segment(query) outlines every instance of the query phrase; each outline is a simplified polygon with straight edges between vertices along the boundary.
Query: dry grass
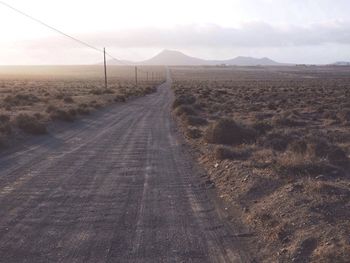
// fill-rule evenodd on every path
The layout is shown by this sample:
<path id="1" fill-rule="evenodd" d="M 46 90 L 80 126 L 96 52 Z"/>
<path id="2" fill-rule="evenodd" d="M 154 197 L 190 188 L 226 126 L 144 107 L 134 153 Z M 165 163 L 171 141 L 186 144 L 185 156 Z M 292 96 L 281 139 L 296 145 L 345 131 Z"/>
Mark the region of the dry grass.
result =
<path id="1" fill-rule="evenodd" d="M 228 201 L 238 205 L 241 209 L 241 218 L 257 235 L 257 262 L 348 262 L 350 255 L 350 176 L 349 172 L 350 136 L 350 67 L 344 67 L 268 67 L 248 67 L 244 68 L 234 67 L 221 68 L 211 67 L 172 67 L 175 96 L 174 113 L 190 144 L 198 150 L 200 163 L 207 169 L 210 179 L 215 184 L 221 197 Z M 207 120 L 208 124 L 196 127 L 186 122 L 183 115 L 195 115 Z"/>

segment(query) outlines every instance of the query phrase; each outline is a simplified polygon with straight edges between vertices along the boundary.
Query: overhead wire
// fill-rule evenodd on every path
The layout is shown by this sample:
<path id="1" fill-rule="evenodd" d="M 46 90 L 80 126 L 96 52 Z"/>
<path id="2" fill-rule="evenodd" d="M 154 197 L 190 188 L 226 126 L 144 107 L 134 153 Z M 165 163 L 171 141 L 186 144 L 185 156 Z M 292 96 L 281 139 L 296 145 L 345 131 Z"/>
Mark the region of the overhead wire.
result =
<path id="1" fill-rule="evenodd" d="M 41 20 L 34 17 L 5 2 L 0 0 L 0 4 L 30 19 L 54 31 L 78 43 L 101 53 L 104 53 L 104 50 L 96 47 L 86 42 L 68 34 L 46 23 Z M 120 64 L 128 66 L 132 66 L 131 65 L 126 63 L 107 52 L 105 52 L 107 56 L 118 62 Z M 143 73 L 147 73 L 148 72 L 142 70 L 136 66 L 138 71 L 139 71 Z"/>

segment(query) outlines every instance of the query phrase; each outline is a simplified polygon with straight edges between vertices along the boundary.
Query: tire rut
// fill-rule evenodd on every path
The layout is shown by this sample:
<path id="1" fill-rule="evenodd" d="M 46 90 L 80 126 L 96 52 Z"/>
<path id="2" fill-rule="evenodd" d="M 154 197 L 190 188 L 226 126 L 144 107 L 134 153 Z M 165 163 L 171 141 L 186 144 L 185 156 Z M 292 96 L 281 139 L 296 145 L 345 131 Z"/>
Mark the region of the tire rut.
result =
<path id="1" fill-rule="evenodd" d="M 240 247 L 232 231 L 219 216 L 214 205 L 200 184 L 193 161 L 189 153 L 185 151 L 181 141 L 177 136 L 175 124 L 171 118 L 170 106 L 174 96 L 170 90 L 171 79 L 168 73 L 168 81 L 158 88 L 158 92 L 106 110 L 99 114 L 98 119 L 93 116 L 73 125 L 72 129 L 45 138 L 21 151 L 14 152 L 0 158 L 0 262 L 250 262 L 249 257 Z"/>

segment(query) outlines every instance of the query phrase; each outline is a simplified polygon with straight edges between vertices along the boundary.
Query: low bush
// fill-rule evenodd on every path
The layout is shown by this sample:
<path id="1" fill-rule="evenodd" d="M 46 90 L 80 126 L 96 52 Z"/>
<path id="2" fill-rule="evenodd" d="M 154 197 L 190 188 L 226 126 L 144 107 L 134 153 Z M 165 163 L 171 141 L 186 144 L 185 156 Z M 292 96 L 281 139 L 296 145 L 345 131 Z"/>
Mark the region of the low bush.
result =
<path id="1" fill-rule="evenodd" d="M 10 117 L 9 115 L 1 114 L 0 115 L 0 131 L 3 135 L 4 134 L 8 135 L 12 133 L 12 127 L 10 123 Z"/>
<path id="2" fill-rule="evenodd" d="M 42 134 L 46 134 L 47 132 L 46 126 L 34 117 L 27 114 L 19 114 L 16 118 L 16 123 L 19 128 L 25 132 L 36 135 Z"/>
<path id="3" fill-rule="evenodd" d="M 186 131 L 186 136 L 192 139 L 197 139 L 201 137 L 202 137 L 202 133 L 201 130 L 200 130 L 196 128 L 188 128 Z"/>
<path id="4" fill-rule="evenodd" d="M 215 148 L 214 155 L 217 160 L 223 160 L 227 159 L 231 160 L 238 159 L 245 159 L 249 156 L 248 152 L 244 151 L 236 151 L 228 147 L 224 146 L 219 146 Z"/>
<path id="5" fill-rule="evenodd" d="M 74 103 L 74 99 L 70 96 L 65 96 L 67 97 L 64 97 L 63 101 L 66 103 Z"/>
<path id="6" fill-rule="evenodd" d="M 291 127 L 304 126 L 305 124 L 305 123 L 298 120 L 297 119 L 293 114 L 281 114 L 283 115 L 278 115 L 273 117 L 272 119 L 272 123 L 274 126 Z"/>
<path id="7" fill-rule="evenodd" d="M 198 116 L 188 115 L 183 115 L 183 118 L 186 124 L 188 125 L 195 126 L 199 126 L 206 125 L 208 123 L 206 119 Z"/>
<path id="8" fill-rule="evenodd" d="M 336 116 L 341 122 L 349 122 L 350 120 L 350 110 L 348 109 L 344 110 L 343 110 L 337 113 Z"/>
<path id="9" fill-rule="evenodd" d="M 176 116 L 180 116 L 184 114 L 187 115 L 196 115 L 196 110 L 190 105 L 181 105 L 177 107 L 174 111 L 174 112 Z"/>
<path id="10" fill-rule="evenodd" d="M 348 167 L 349 165 L 349 159 L 345 151 L 339 148 L 339 147 L 334 146 L 330 148 L 328 155 L 328 159 L 331 164 L 341 167 Z"/>
<path id="11" fill-rule="evenodd" d="M 125 102 L 126 100 L 125 96 L 121 95 L 116 95 L 114 99 L 115 102 Z"/>
<path id="12" fill-rule="evenodd" d="M 179 95 L 181 96 L 177 97 L 173 103 L 173 108 L 175 108 L 181 105 L 186 104 L 194 104 L 196 102 L 196 98 L 195 97 L 191 95 L 187 96 L 183 95 Z"/>
<path id="13" fill-rule="evenodd" d="M 149 94 L 153 93 L 157 91 L 157 88 L 153 86 L 148 86 L 150 87 L 146 87 L 144 91 L 145 94 Z"/>
<path id="14" fill-rule="evenodd" d="M 259 135 L 263 135 L 267 133 L 268 131 L 272 130 L 273 127 L 268 123 L 263 121 L 259 121 L 253 124 L 252 128 L 256 130 L 256 131 Z"/>
<path id="15" fill-rule="evenodd" d="M 60 120 L 70 122 L 74 121 L 75 117 L 77 113 L 77 111 L 72 109 L 67 111 L 66 110 L 62 110 L 58 109 L 50 114 L 51 118 L 54 120 Z"/>
<path id="16" fill-rule="evenodd" d="M 57 110 L 57 107 L 53 105 L 49 105 L 48 107 L 47 105 L 46 112 L 49 113 L 53 112 Z"/>
<path id="17" fill-rule="evenodd" d="M 89 112 L 91 112 L 89 107 L 83 105 L 79 105 L 79 106 L 76 110 L 78 114 L 83 115 L 87 115 L 91 113 Z"/>
<path id="18" fill-rule="evenodd" d="M 1 114 L 0 115 L 0 123 L 3 124 L 8 123 L 10 120 L 10 116 L 9 115 Z"/>
<path id="19" fill-rule="evenodd" d="M 262 144 L 264 147 L 272 149 L 276 151 L 280 151 L 281 152 L 286 150 L 288 146 L 288 145 L 292 139 L 288 136 L 283 134 L 275 133 L 270 133 L 272 134 L 268 134 L 262 141 Z"/>
<path id="20" fill-rule="evenodd" d="M 207 129 L 204 135 L 205 140 L 209 143 L 233 145 L 254 142 L 257 136 L 257 134 L 253 129 L 245 127 L 241 125 L 236 123 L 234 120 L 225 118 L 226 119 L 221 119 L 210 125 Z"/>
<path id="21" fill-rule="evenodd" d="M 40 100 L 37 96 L 30 94 L 18 94 L 14 96 L 10 95 L 9 94 L 6 98 L 5 96 L 4 102 L 6 105 L 13 106 L 28 106 L 40 101 Z"/>
<path id="22" fill-rule="evenodd" d="M 308 155 L 319 158 L 327 158 L 328 155 L 330 150 L 330 145 L 328 141 L 324 139 L 313 139 L 309 141 L 307 147 L 307 151 Z"/>
<path id="23" fill-rule="evenodd" d="M 288 150 L 289 150 L 294 153 L 299 154 L 305 154 L 307 150 L 307 146 L 308 146 L 306 141 L 304 140 L 294 140 L 296 141 L 292 141 L 288 146 Z"/>

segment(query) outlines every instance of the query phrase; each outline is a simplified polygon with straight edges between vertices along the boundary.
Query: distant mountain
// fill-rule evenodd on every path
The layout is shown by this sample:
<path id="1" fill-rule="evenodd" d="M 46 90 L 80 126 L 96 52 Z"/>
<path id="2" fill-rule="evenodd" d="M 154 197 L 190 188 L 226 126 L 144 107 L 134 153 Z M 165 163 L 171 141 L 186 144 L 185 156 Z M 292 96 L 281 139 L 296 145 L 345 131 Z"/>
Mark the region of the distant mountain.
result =
<path id="1" fill-rule="evenodd" d="M 244 57 L 240 56 L 235 58 L 234 59 L 221 61 L 221 63 L 223 63 L 229 65 L 250 66 L 261 65 L 280 65 L 283 63 L 279 63 L 272 60 L 266 57 L 262 58 Z"/>
<path id="2" fill-rule="evenodd" d="M 226 60 L 207 60 L 189 56 L 181 52 L 172 50 L 164 50 L 152 58 L 147 60 L 139 62 L 121 61 L 112 60 L 108 61 L 108 64 L 117 65 L 123 65 L 127 64 L 132 65 L 167 65 L 171 66 L 180 65 L 186 66 L 203 65 L 226 65 L 249 66 L 255 66 L 260 65 L 264 66 L 281 65 L 287 65 L 285 64 L 276 62 L 268 58 L 262 58 L 244 57 L 240 56 L 232 59 Z"/>
<path id="3" fill-rule="evenodd" d="M 189 56 L 183 53 L 178 51 L 169 50 L 165 50 L 150 59 L 140 62 L 140 64 L 145 65 L 223 65 L 221 64 L 230 65 L 246 66 L 267 65 L 281 65 L 281 63 L 276 62 L 268 58 L 264 58 L 258 59 L 260 58 L 244 57 L 237 57 L 233 59 L 225 60 L 206 60 L 194 57 Z"/>
<path id="4" fill-rule="evenodd" d="M 160 53 L 148 60 L 147 60 L 140 62 L 140 64 L 147 65 L 204 65 L 209 63 L 205 60 L 189 56 L 186 55 L 178 51 L 169 50 L 165 50 Z"/>
<path id="5" fill-rule="evenodd" d="M 338 61 L 340 62 L 336 62 L 332 65 L 341 66 L 350 66 L 350 62 L 342 61 Z"/>

